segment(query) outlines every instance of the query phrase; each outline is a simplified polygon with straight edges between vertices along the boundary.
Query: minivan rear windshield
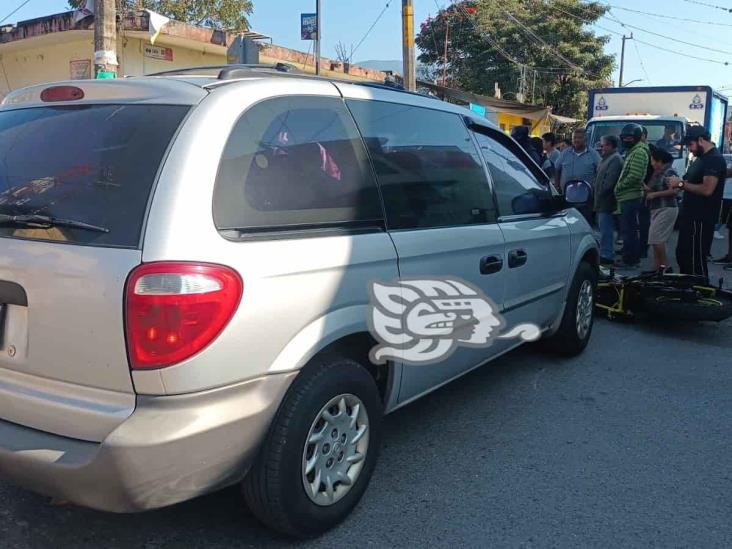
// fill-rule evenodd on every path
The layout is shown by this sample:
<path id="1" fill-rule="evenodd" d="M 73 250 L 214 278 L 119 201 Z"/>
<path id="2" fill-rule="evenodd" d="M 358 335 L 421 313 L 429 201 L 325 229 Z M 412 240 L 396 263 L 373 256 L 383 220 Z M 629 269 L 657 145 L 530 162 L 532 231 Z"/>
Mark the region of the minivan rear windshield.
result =
<path id="1" fill-rule="evenodd" d="M 0 237 L 58 241 L 74 244 L 132 248 L 138 247 L 151 191 L 159 168 L 170 142 L 190 107 L 161 105 L 77 105 L 45 107 L 0 111 Z M 36 218 L 64 220 L 58 223 L 27 223 L 28 219 Z M 90 230 L 83 225 L 90 225 L 105 230 Z"/>

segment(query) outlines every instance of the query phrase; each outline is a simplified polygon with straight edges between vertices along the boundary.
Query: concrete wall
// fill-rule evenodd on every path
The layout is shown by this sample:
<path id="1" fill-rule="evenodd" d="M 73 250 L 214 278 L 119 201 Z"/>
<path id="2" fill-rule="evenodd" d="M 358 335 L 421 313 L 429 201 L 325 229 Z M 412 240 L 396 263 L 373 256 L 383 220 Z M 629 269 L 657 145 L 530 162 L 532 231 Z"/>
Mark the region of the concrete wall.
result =
<path id="1" fill-rule="evenodd" d="M 0 97 L 4 97 L 9 90 L 46 81 L 65 80 L 70 78 L 70 60 L 92 60 L 93 44 L 91 34 L 87 40 L 80 32 L 82 37 L 76 40 L 59 43 L 47 43 L 40 46 L 14 50 L 7 53 L 0 53 Z"/>
<path id="2" fill-rule="evenodd" d="M 170 48 L 173 54 L 173 60 L 169 61 L 151 58 L 144 55 L 144 45 L 150 45 L 149 41 L 136 38 L 129 38 L 122 41 L 122 47 L 120 47 L 120 66 L 119 75 L 137 76 L 181 68 L 205 65 L 218 65 L 227 64 L 225 53 L 204 52 L 173 45 L 168 45 L 161 41 L 156 42 L 156 46 Z"/>

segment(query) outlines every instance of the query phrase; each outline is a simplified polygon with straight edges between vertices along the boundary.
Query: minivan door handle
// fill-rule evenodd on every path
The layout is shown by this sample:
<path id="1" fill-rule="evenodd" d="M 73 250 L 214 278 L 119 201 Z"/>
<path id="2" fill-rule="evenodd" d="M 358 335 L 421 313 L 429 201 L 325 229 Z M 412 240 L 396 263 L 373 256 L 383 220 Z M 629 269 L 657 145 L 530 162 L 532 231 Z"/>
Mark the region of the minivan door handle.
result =
<path id="1" fill-rule="evenodd" d="M 520 249 L 516 249 L 509 252 L 508 257 L 508 262 L 509 268 L 516 268 L 525 265 L 527 261 L 528 255 L 524 250 Z"/>
<path id="2" fill-rule="evenodd" d="M 480 263 L 480 272 L 484 275 L 497 273 L 502 270 L 503 264 L 503 259 L 499 256 L 493 255 L 481 258 Z"/>

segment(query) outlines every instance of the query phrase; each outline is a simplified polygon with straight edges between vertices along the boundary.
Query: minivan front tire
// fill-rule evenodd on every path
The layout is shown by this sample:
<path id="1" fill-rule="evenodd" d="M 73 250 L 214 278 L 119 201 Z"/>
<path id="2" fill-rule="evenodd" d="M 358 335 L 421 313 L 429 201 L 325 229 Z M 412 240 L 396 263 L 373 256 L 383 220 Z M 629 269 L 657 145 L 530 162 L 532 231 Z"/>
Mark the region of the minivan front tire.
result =
<path id="1" fill-rule="evenodd" d="M 295 379 L 278 410 L 259 454 L 243 483 L 243 494 L 252 513 L 267 526 L 288 536 L 303 538 L 316 536 L 340 523 L 356 506 L 366 489 L 373 472 L 379 452 L 383 406 L 375 381 L 366 369 L 353 360 L 334 356 L 313 359 Z"/>
<path id="2" fill-rule="evenodd" d="M 589 341 L 592 332 L 594 321 L 594 300 L 597 283 L 597 271 L 588 261 L 582 261 L 575 274 L 568 296 L 560 326 L 557 331 L 550 337 L 545 342 L 550 351 L 566 356 L 576 356 L 583 352 Z"/>

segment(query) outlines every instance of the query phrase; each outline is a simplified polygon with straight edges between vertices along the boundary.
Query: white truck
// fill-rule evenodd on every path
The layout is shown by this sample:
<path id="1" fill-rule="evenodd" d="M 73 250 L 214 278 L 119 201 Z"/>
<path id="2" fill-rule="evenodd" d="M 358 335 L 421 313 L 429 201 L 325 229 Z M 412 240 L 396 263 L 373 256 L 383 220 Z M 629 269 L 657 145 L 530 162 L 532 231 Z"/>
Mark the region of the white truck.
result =
<path id="1" fill-rule="evenodd" d="M 683 145 L 683 137 L 689 125 L 702 125 L 710 131 L 713 140 L 721 151 L 725 151 L 724 132 L 728 103 L 727 97 L 707 86 L 679 86 L 677 87 L 654 87 L 610 88 L 596 89 L 589 92 L 588 139 L 589 145 L 598 148 L 601 137 L 609 134 L 618 136 L 624 125 L 631 122 L 640 124 L 648 130 L 648 143 L 665 148 L 674 156 L 674 167 L 678 173 L 684 173 L 688 158 L 687 150 Z"/>

